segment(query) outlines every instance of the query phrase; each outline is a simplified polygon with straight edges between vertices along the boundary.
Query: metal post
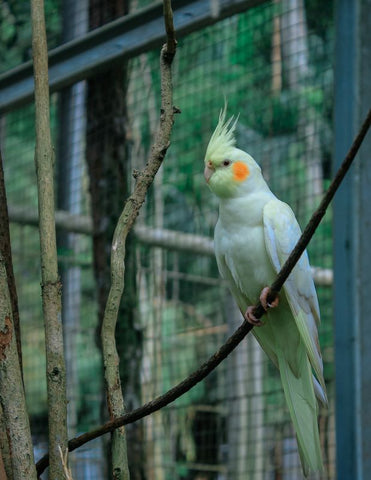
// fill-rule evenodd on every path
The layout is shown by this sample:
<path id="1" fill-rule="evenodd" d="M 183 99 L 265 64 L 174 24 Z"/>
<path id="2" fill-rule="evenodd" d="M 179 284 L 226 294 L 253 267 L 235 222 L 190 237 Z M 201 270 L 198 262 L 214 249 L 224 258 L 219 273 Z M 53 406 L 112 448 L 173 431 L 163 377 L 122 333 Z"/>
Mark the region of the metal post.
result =
<path id="1" fill-rule="evenodd" d="M 370 248 L 371 228 L 371 192 L 370 188 L 371 174 L 370 154 L 371 150 L 371 138 L 369 134 L 362 147 L 355 166 L 351 170 L 348 177 L 339 191 L 334 203 L 334 291 L 336 382 L 336 409 L 337 479 L 371 479 L 371 402 L 371 306 L 368 298 L 371 281 L 371 252 Z M 370 0 L 338 0 L 336 7 L 336 30 L 335 111 L 335 168 L 345 155 L 362 121 L 371 105 L 371 94 L 367 82 L 371 73 L 370 21 L 371 17 Z"/>
<path id="2" fill-rule="evenodd" d="M 357 178 L 356 191 L 358 195 L 357 216 L 359 220 L 359 237 L 357 257 L 358 263 L 357 288 L 360 322 L 360 372 L 361 376 L 360 383 L 360 422 L 361 430 L 360 434 L 361 450 L 360 466 L 361 478 L 365 480 L 371 478 L 371 348 L 371 303 L 369 298 L 371 286 L 371 160 L 371 134 L 369 133 L 365 141 L 359 156 L 359 174 Z M 358 69 L 359 81 L 359 108 L 358 123 L 362 122 L 371 106 L 371 91 L 370 87 L 371 67 L 371 0 L 363 0 L 360 4 L 359 64 Z"/>

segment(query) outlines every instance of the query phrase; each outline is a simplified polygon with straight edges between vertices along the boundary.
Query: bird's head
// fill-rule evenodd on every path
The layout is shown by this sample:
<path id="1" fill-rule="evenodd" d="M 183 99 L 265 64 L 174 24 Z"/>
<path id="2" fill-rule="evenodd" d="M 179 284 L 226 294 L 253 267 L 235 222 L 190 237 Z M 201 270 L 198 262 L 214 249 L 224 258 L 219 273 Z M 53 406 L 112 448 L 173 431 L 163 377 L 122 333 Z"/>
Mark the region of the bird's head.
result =
<path id="1" fill-rule="evenodd" d="M 260 168 L 251 156 L 245 152 L 235 147 L 235 138 L 234 134 L 238 118 L 236 120 L 232 117 L 226 121 L 226 107 L 220 112 L 219 121 L 213 134 L 209 142 L 204 160 L 205 164 L 204 176 L 212 192 L 221 198 L 231 198 L 241 196 L 253 190 L 259 180 L 262 179 Z"/>

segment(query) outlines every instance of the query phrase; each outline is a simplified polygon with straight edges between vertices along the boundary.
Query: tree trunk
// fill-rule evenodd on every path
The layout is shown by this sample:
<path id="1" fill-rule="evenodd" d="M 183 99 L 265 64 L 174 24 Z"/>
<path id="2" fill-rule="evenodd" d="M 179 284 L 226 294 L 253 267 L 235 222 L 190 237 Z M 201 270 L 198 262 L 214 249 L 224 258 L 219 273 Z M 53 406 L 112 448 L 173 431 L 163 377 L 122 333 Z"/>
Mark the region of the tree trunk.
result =
<path id="1" fill-rule="evenodd" d="M 7 275 L 7 280 L 12 310 L 14 329 L 17 345 L 18 356 L 22 378 L 23 381 L 22 366 L 22 358 L 21 339 L 19 319 L 18 301 L 13 268 L 11 249 L 9 225 L 9 219 L 6 194 L 2 155 L 0 150 L 0 254 L 4 258 L 4 262 Z M 13 480 L 11 461 L 10 448 L 6 430 L 6 426 L 2 408 L 0 408 L 0 448 L 2 464 L 2 468 L 7 475 L 6 480 Z M 2 474 L 0 469 L 0 479 Z"/>
<path id="2" fill-rule="evenodd" d="M 22 368 L 22 360 L 21 337 L 19 318 L 18 301 L 17 293 L 13 268 L 9 226 L 9 219 L 5 185 L 2 155 L 0 150 L 0 251 L 3 256 L 8 280 L 8 284 L 12 309 L 13 320 L 16 338 L 18 354 L 22 377 L 23 379 Z"/>
<path id="3" fill-rule="evenodd" d="M 29 423 L 18 356 L 12 316 L 12 310 L 7 280 L 7 275 L 2 255 L 0 255 L 0 370 L 0 401 L 4 416 L 5 423 L 9 444 L 13 478 L 16 480 L 27 480 L 36 479 L 36 472 L 34 463 L 33 448 Z"/>

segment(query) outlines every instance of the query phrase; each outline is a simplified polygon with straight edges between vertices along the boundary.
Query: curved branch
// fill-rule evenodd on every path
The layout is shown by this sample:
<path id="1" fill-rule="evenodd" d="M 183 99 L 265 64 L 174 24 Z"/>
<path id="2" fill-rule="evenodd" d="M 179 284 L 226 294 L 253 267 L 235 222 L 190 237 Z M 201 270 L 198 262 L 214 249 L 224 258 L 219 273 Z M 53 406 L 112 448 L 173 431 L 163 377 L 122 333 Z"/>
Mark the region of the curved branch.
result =
<path id="1" fill-rule="evenodd" d="M 121 386 L 119 367 L 119 359 L 116 346 L 115 332 L 120 304 L 125 285 L 124 280 L 125 273 L 126 239 L 145 200 L 148 191 L 163 161 L 170 143 L 170 139 L 174 118 L 172 79 L 171 65 L 176 51 L 176 45 L 170 0 L 164 0 L 164 8 L 165 24 L 168 35 L 167 42 L 162 48 L 160 59 L 161 93 L 161 110 L 160 125 L 155 137 L 147 164 L 143 172 L 136 172 L 136 184 L 133 192 L 125 203 L 114 232 L 111 251 L 111 284 L 105 309 L 101 330 L 104 372 L 108 408 L 112 422 L 125 414 L 124 396 Z M 130 478 L 127 459 L 127 448 L 125 430 L 119 427 L 112 430 L 112 469 L 123 479 Z"/>
<path id="2" fill-rule="evenodd" d="M 211 357 L 185 379 L 167 392 L 142 406 L 120 417 L 106 423 L 100 427 L 70 440 L 67 446 L 71 452 L 86 443 L 102 435 L 112 431 L 122 426 L 139 420 L 159 410 L 175 400 L 188 391 L 201 381 L 219 365 L 238 345 L 252 329 L 252 325 L 245 320 L 241 325 Z M 313 214 L 297 244 L 271 286 L 272 293 L 277 294 L 307 246 L 326 211 L 333 197 L 351 165 L 371 124 L 371 110 L 370 110 L 358 134 L 319 206 Z M 38 475 L 42 473 L 48 465 L 48 455 L 44 455 L 36 464 Z M 259 301 L 255 308 L 255 316 L 261 317 L 265 312 Z"/>
<path id="3" fill-rule="evenodd" d="M 296 245 L 278 274 L 270 288 L 271 292 L 268 298 L 269 303 L 273 301 L 281 289 L 284 283 L 287 279 L 295 265 L 308 245 L 318 226 L 325 214 L 328 207 L 351 165 L 371 125 L 371 109 L 370 109 L 348 153 L 339 168 L 320 204 L 313 214 Z M 260 302 L 256 305 L 254 315 L 259 319 L 265 312 Z"/>

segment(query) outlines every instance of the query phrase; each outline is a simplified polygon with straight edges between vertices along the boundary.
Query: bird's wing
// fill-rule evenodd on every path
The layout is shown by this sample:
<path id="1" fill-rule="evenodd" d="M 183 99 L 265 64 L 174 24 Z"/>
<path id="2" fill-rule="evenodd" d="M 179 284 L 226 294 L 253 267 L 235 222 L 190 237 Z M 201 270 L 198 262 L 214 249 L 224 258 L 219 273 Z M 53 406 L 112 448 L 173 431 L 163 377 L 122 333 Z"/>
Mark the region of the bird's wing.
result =
<path id="1" fill-rule="evenodd" d="M 216 258 L 219 271 L 222 277 L 227 283 L 231 292 L 243 316 L 247 307 L 253 303 L 259 294 L 257 294 L 251 298 L 246 290 L 246 282 L 242 281 L 246 279 L 246 267 L 242 261 L 238 262 L 233 253 L 237 248 L 231 248 L 223 249 L 222 253 L 219 248 L 219 233 L 217 228 L 215 238 L 214 236 Z M 263 343 L 261 337 L 256 335 L 256 328 L 252 332 L 274 364 L 278 367 L 278 362 L 275 350 L 275 345 L 274 338 L 266 332 Z"/>
<path id="2" fill-rule="evenodd" d="M 316 376 L 322 388 L 325 398 L 325 384 L 323 376 L 323 367 L 319 344 L 317 328 L 320 322 L 320 318 L 318 301 L 306 250 L 300 258 L 283 287 L 298 329 L 306 348 L 309 359 Z M 263 211 L 264 231 L 266 248 L 272 264 L 277 274 L 295 246 L 301 234 L 301 231 L 294 214 L 288 205 L 274 198 L 266 204 Z"/>

